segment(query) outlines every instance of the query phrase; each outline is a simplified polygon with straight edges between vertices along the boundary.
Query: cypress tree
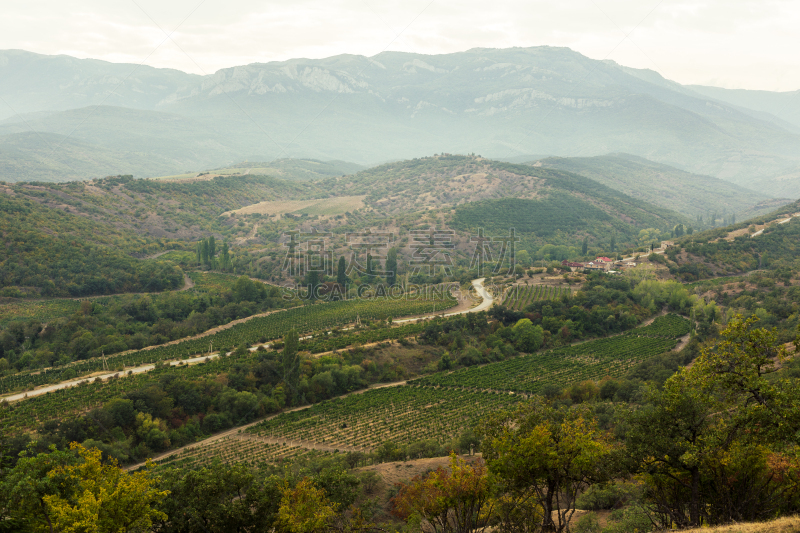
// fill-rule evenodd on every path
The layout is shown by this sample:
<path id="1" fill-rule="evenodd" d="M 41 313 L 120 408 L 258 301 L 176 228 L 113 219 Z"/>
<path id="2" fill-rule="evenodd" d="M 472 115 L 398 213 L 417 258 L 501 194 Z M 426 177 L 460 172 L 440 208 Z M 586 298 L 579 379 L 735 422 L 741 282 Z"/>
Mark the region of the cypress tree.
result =
<path id="1" fill-rule="evenodd" d="M 296 330 L 292 329 L 286 335 L 284 339 L 284 347 L 282 355 L 282 363 L 284 375 L 283 380 L 286 386 L 286 392 L 288 401 L 292 406 L 296 403 L 298 395 L 300 371 L 300 360 L 298 352 L 299 339 Z"/>
<path id="2" fill-rule="evenodd" d="M 344 256 L 341 256 L 338 263 L 337 274 L 337 283 L 343 287 L 346 287 L 348 279 L 346 273 L 346 262 Z"/>
<path id="3" fill-rule="evenodd" d="M 391 248 L 388 253 L 386 264 L 386 278 L 387 286 L 391 287 L 395 285 L 397 280 L 397 270 L 398 266 L 397 259 L 397 248 Z"/>

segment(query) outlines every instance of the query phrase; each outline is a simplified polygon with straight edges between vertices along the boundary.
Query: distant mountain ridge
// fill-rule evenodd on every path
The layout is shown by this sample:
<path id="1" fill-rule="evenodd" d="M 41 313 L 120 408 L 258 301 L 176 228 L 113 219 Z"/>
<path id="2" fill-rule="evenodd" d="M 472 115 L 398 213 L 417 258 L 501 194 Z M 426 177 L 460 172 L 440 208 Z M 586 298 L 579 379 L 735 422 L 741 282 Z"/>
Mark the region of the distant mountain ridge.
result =
<path id="1" fill-rule="evenodd" d="M 533 48 L 479 49 L 435 56 L 386 51 L 371 58 L 346 54 L 323 59 L 299 59 L 227 68 L 205 77 L 172 70 L 11 51 L 0 52 L 0 94 L 9 105 L 0 124 L 0 135 L 35 130 L 61 134 L 108 149 L 128 153 L 150 152 L 173 162 L 164 165 L 162 175 L 186 170 L 187 161 L 202 167 L 220 166 L 255 157 L 266 161 L 286 157 L 345 160 L 363 164 L 416 157 L 430 152 L 475 153 L 494 158 L 511 158 L 527 154 L 550 154 L 564 157 L 593 156 L 622 151 L 692 172 L 721 178 L 747 187 L 759 179 L 759 190 L 770 195 L 769 178 L 800 170 L 800 137 L 785 120 L 760 109 L 750 111 L 665 79 L 653 71 L 626 68 L 609 61 L 595 61 L 566 48 L 538 47 Z M 149 166 L 130 161 L 117 172 L 149 175 Z M 93 177 L 66 172 L 62 178 Z M 0 159 L 7 157 L 0 142 Z"/>
<path id="2" fill-rule="evenodd" d="M 765 195 L 713 177 L 694 174 L 628 154 L 618 153 L 584 158 L 545 158 L 529 163 L 533 166 L 560 169 L 582 175 L 635 198 L 672 210 L 692 218 L 700 215 L 707 219 L 716 212 L 718 219 L 734 214 L 741 220 L 770 212 L 789 202 L 788 198 L 771 198 Z"/>

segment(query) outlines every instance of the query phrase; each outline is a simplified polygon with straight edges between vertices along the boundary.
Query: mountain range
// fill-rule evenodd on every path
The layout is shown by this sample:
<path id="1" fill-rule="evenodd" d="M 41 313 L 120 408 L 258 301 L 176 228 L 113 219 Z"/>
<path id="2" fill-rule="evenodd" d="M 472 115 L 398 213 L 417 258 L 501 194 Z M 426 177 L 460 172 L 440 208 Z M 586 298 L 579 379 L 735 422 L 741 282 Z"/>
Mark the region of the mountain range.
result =
<path id="1" fill-rule="evenodd" d="M 596 61 L 566 48 L 538 47 L 476 50 L 434 56 L 387 51 L 372 57 L 343 55 L 322 59 L 299 59 L 226 68 L 205 77 L 172 70 L 10 50 L 0 52 L 0 181 L 85 179 L 114 173 L 145 177 L 218 167 L 248 160 L 266 161 L 286 157 L 349 161 L 366 165 L 436 153 L 476 153 L 496 159 L 529 160 L 545 155 L 574 158 L 623 152 L 690 172 L 722 179 L 769 196 L 796 197 L 800 186 L 800 100 L 795 93 L 740 91 L 681 85 L 651 71 L 625 67 L 610 61 Z"/>

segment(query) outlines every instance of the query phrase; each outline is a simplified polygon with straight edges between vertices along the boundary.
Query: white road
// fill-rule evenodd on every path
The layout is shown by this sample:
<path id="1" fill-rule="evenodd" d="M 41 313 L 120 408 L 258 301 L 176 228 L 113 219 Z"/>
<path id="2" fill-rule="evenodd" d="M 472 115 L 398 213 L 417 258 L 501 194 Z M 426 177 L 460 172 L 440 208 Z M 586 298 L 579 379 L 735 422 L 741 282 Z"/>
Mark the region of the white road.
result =
<path id="1" fill-rule="evenodd" d="M 792 220 L 792 219 L 800 216 L 800 212 L 792 215 L 785 219 L 778 221 L 778 224 L 783 224 L 787 223 Z M 761 235 L 764 231 L 765 228 L 755 232 L 751 235 L 751 237 L 755 237 Z"/>
<path id="2" fill-rule="evenodd" d="M 0 397 L 0 401 L 17 401 L 45 394 L 49 392 L 73 387 L 83 383 L 87 383 L 96 379 L 107 380 L 114 377 L 124 378 L 131 374 L 139 374 L 155 369 L 154 363 L 135 367 L 127 368 L 123 371 L 116 371 L 101 373 L 55 384 L 45 386 L 26 392 Z M 472 281 L 473 287 L 482 300 L 478 306 L 468 309 L 444 314 L 445 317 L 488 310 L 494 302 L 492 296 L 484 287 L 483 283 L 485 278 L 481 278 Z M 218 352 L 193 358 L 169 361 L 169 366 L 178 366 L 182 364 L 192 364 L 220 357 Z M 400 323 L 415 322 L 422 319 L 442 315 L 433 313 L 407 319 L 394 320 L 393 323 Z M 249 348 L 254 352 L 260 345 Z M 262 346 L 270 347 L 269 343 Z M 304 340 L 312 336 L 299 339 Z"/>

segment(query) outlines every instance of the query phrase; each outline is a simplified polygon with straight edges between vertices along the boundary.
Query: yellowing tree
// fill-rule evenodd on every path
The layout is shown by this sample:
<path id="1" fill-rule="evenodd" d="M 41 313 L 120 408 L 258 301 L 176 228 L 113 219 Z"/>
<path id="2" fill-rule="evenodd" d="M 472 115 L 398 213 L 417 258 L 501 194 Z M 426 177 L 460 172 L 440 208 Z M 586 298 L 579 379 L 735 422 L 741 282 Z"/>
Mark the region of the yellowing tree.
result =
<path id="1" fill-rule="evenodd" d="M 440 468 L 423 477 L 416 476 L 408 485 L 403 485 L 397 496 L 392 499 L 394 513 L 407 520 L 415 514 L 424 518 L 436 533 L 467 533 L 487 527 L 492 514 L 493 502 L 487 469 L 481 460 L 472 465 L 452 454 L 450 458 L 450 471 Z"/>
<path id="2" fill-rule="evenodd" d="M 278 513 L 278 521 L 284 528 L 292 533 L 312 533 L 326 530 L 336 515 L 335 505 L 329 501 L 324 490 L 316 487 L 313 481 L 308 478 L 304 478 L 293 489 L 287 486 L 284 490 Z"/>
<path id="3" fill-rule="evenodd" d="M 512 413 L 497 413 L 484 420 L 478 430 L 484 437 L 481 447 L 490 472 L 498 482 L 498 489 L 515 501 L 529 501 L 539 507 L 540 531 L 559 533 L 566 530 L 573 514 L 578 494 L 591 484 L 606 481 L 612 477 L 612 446 L 607 436 L 599 429 L 591 411 L 585 408 L 556 409 L 537 398 Z"/>
<path id="4" fill-rule="evenodd" d="M 54 531 L 66 533 L 125 533 L 149 530 L 154 518 L 166 518 L 164 514 L 152 507 L 168 495 L 168 491 L 159 491 L 155 486 L 156 480 L 152 474 L 149 461 L 146 470 L 132 473 L 121 470 L 114 460 L 106 464 L 101 462 L 101 451 L 97 449 L 87 449 L 77 443 L 72 443 L 70 447 L 77 452 L 82 460 L 75 464 L 59 466 L 52 470 L 47 476 L 61 478 L 74 489 L 68 494 L 47 494 L 43 499 L 51 517 Z"/>

